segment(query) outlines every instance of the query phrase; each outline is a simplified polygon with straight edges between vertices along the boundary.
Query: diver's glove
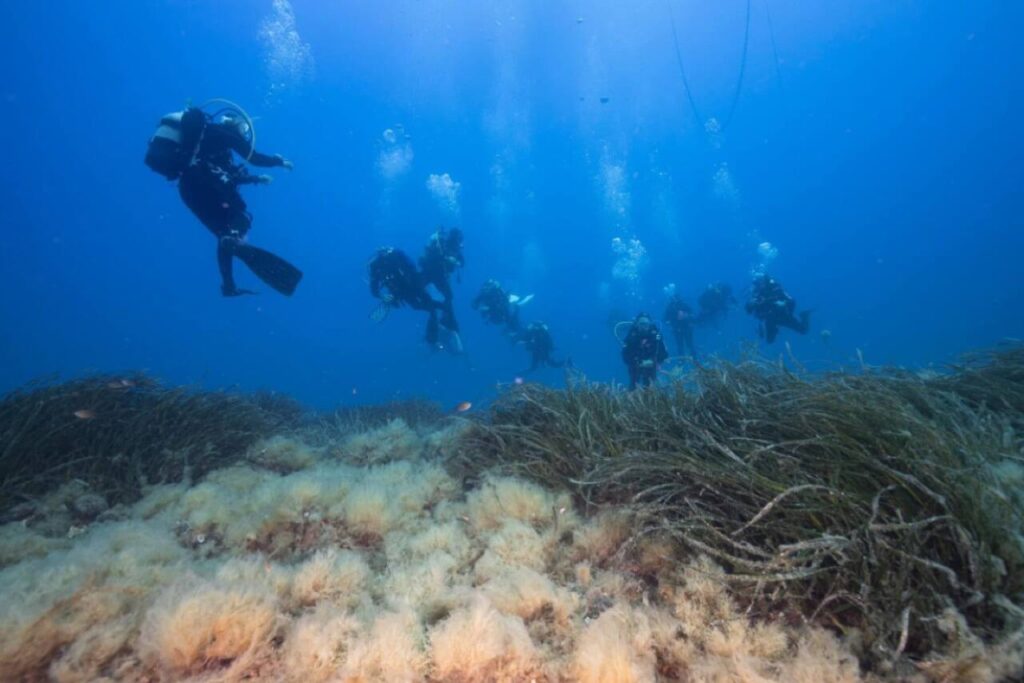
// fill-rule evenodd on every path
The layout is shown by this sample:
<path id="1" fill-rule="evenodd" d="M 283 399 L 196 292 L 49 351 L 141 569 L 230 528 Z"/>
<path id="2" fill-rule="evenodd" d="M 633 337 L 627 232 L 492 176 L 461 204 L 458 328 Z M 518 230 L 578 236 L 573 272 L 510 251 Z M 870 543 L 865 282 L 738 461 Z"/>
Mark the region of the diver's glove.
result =
<path id="1" fill-rule="evenodd" d="M 286 159 L 281 155 L 277 153 L 276 157 L 279 161 L 281 166 L 287 170 L 291 171 L 294 167 L 294 163 L 287 159 Z"/>
<path id="2" fill-rule="evenodd" d="M 267 175 L 268 174 L 263 174 L 256 177 L 256 183 L 264 185 L 269 184 L 273 182 L 273 176 Z"/>

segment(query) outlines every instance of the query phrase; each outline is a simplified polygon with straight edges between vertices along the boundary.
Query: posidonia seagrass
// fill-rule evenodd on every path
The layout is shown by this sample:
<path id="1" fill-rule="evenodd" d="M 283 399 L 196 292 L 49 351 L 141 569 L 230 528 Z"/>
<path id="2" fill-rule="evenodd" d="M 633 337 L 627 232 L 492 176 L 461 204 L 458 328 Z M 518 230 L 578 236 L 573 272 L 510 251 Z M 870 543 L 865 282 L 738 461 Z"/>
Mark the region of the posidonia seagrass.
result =
<path id="1" fill-rule="evenodd" d="M 303 411 L 294 401 L 272 394 L 240 394 L 168 388 L 143 374 L 97 375 L 62 383 L 40 382 L 9 393 L 0 400 L 0 511 L 75 479 L 83 481 L 91 490 L 104 495 L 111 503 L 136 500 L 145 485 L 194 477 L 238 459 L 248 446 L 262 438 L 296 428 L 303 420 Z"/>
<path id="2" fill-rule="evenodd" d="M 879 660 L 900 653 L 922 656 L 949 640 L 938 617 L 951 607 L 960 611 L 975 634 L 992 639 L 1020 626 L 1020 614 L 1004 606 L 1024 599 L 1023 491 L 1008 490 L 995 475 L 999 466 L 1024 464 L 1024 347 L 1016 345 L 973 357 L 942 375 L 883 368 L 858 374 L 797 375 L 778 365 L 755 361 L 711 364 L 662 387 L 630 392 L 575 380 L 564 391 L 533 384 L 512 388 L 495 403 L 489 416 L 466 433 L 454 464 L 471 472 L 497 468 L 570 490 L 587 505 L 626 504 L 634 509 L 646 532 L 675 540 L 679 553 L 703 553 L 722 563 L 753 612 L 793 610 L 839 630 L 858 629 Z"/>

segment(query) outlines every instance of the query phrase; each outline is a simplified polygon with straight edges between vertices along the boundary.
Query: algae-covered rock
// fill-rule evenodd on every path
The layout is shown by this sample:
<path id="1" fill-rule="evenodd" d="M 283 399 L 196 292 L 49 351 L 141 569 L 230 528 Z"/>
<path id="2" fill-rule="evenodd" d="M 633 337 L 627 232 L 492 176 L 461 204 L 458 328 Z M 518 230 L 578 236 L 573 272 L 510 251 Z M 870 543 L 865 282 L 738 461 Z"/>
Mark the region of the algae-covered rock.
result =
<path id="1" fill-rule="evenodd" d="M 102 496 L 94 493 L 87 493 L 75 498 L 69 503 L 69 507 L 72 513 L 81 519 L 86 520 L 90 520 L 94 519 L 107 510 L 109 506 L 106 499 Z"/>

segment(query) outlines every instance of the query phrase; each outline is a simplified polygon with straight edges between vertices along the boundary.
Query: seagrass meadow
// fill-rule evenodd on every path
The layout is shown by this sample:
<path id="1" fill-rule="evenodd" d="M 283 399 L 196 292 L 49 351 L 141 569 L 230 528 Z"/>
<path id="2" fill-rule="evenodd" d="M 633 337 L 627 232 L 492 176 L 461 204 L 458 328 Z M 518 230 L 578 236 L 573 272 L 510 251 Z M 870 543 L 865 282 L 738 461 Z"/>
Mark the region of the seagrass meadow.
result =
<path id="1" fill-rule="evenodd" d="M 928 375 L 892 369 L 813 375 L 763 361 L 710 364 L 661 387 L 631 392 L 570 377 L 565 390 L 530 384 L 509 388 L 484 414 L 455 419 L 428 402 L 398 403 L 318 414 L 283 397 L 174 389 L 137 374 L 42 382 L 10 393 L 0 403 L 0 681 L 685 681 L 690 682 L 1015 681 L 1024 673 L 1024 346 L 1009 345 Z"/>

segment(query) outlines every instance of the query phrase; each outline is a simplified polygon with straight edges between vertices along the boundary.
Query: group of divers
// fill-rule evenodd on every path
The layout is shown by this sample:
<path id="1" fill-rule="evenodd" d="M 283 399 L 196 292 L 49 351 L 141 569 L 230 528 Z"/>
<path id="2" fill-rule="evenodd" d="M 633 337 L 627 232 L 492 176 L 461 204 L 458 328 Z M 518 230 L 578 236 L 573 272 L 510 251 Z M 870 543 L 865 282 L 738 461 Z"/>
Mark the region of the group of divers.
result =
<path id="1" fill-rule="evenodd" d="M 302 272 L 282 258 L 245 242 L 253 220 L 239 191 L 241 185 L 270 183 L 272 176 L 251 174 L 246 165 L 292 169 L 292 163 L 281 155 L 268 155 L 256 151 L 253 123 L 244 110 L 225 100 L 216 100 L 164 116 L 149 143 L 145 160 L 148 167 L 178 184 L 179 193 L 186 206 L 217 239 L 217 261 L 221 277 L 221 293 L 228 298 L 255 293 L 237 286 L 233 274 L 233 259 L 243 262 L 263 283 L 290 297 L 302 279 Z M 446 347 L 455 353 L 464 353 L 454 310 L 452 279 L 465 264 L 462 230 L 441 228 L 431 236 L 417 265 L 404 251 L 391 246 L 379 248 L 369 263 L 369 292 L 381 303 L 370 316 L 379 323 L 394 309 L 405 307 L 427 313 L 426 342 L 435 348 Z M 508 293 L 497 280 L 487 280 L 471 303 L 487 323 L 499 327 L 507 338 L 525 348 L 532 359 L 528 373 L 543 367 L 572 367 L 571 359 L 554 359 L 555 345 L 548 326 L 541 320 L 522 325 L 519 311 L 531 298 Z M 699 295 L 697 313 L 673 290 L 663 316 L 675 339 L 680 354 L 698 358 L 693 339 L 694 326 L 718 323 L 737 302 L 728 283 L 713 283 Z M 763 273 L 755 275 L 745 310 L 759 321 L 759 335 L 771 344 L 782 327 L 806 334 L 809 328 L 809 311 L 797 312 L 795 299 L 773 278 Z M 652 384 L 670 355 L 654 318 L 641 311 L 630 323 L 621 341 L 621 357 L 629 372 L 630 388 Z M 431 295 L 430 287 L 440 294 L 440 300 Z"/>

